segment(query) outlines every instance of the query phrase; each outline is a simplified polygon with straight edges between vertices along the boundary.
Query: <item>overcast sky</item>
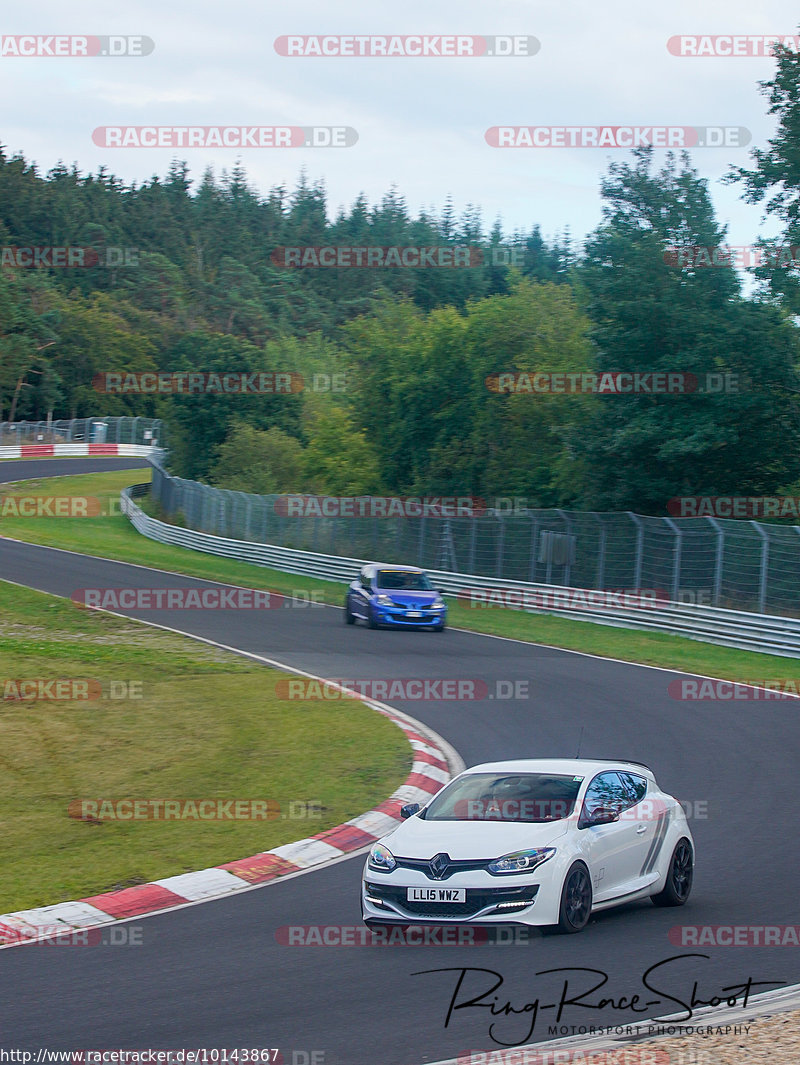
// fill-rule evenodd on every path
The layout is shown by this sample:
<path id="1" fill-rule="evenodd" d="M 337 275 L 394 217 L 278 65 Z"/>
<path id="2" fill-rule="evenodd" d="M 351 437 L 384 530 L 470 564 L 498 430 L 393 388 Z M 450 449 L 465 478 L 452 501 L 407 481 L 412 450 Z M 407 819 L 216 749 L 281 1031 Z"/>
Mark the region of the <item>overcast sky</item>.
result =
<path id="1" fill-rule="evenodd" d="M 374 203 L 394 184 L 414 215 L 421 207 L 439 209 L 450 196 L 459 215 L 468 204 L 480 205 L 487 230 L 499 215 L 507 232 L 539 224 L 547 237 L 568 229 L 579 240 L 600 221 L 599 183 L 610 161 L 631 159 L 626 149 L 602 147 L 492 148 L 483 135 L 492 126 L 744 126 L 753 136 L 750 147 L 691 149 L 692 162 L 709 182 L 719 221 L 729 224 L 728 242 L 743 245 L 776 232 L 775 224 L 762 224 L 762 208 L 743 204 L 738 187 L 718 184 L 730 164 L 749 164 L 749 148 L 765 145 L 775 125 L 757 81 L 771 77 L 775 61 L 767 56 L 683 57 L 670 54 L 666 42 L 677 35 L 798 34 L 800 8 L 786 0 L 679 0 L 654 6 L 626 0 L 550 2 L 453 0 L 354 3 L 349 0 L 296 0 L 292 5 L 265 0 L 194 0 L 190 3 L 145 2 L 114 10 L 106 3 L 40 1 L 29 8 L 5 5 L 2 35 L 139 35 L 155 42 L 147 57 L 0 57 L 4 119 L 0 139 L 8 153 L 21 153 L 44 173 L 59 161 L 93 172 L 102 165 L 128 183 L 165 174 L 173 158 L 185 159 L 195 180 L 209 164 L 218 173 L 241 158 L 253 187 L 265 194 L 274 185 L 294 186 L 301 168 L 326 184 L 330 214 L 350 205 L 361 191 Z M 288 57 L 277 53 L 274 40 L 283 35 L 386 35 L 519 35 L 537 38 L 540 48 L 533 57 Z M 91 137 L 97 126 L 347 126 L 358 131 L 357 144 L 339 148 L 165 148 L 99 147 Z"/>

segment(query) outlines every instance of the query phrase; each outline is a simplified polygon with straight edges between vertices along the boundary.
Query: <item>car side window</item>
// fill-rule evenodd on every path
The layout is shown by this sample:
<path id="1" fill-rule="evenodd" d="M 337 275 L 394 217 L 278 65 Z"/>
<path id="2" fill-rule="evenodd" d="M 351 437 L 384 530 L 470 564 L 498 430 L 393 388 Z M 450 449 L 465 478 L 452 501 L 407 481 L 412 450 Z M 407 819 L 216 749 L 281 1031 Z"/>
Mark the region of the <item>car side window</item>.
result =
<path id="1" fill-rule="evenodd" d="M 618 813 L 633 805 L 630 800 L 629 792 L 616 772 L 606 772 L 600 774 L 590 783 L 584 799 L 583 812 L 584 817 L 594 814 L 598 810 L 612 810 Z"/>
<path id="2" fill-rule="evenodd" d="M 359 579 L 361 584 L 366 590 L 370 590 L 370 581 L 369 572 L 365 569 L 361 571 Z"/>
<path id="3" fill-rule="evenodd" d="M 630 797 L 630 806 L 636 805 L 645 797 L 647 790 L 647 780 L 644 778 L 635 774 L 627 772 L 620 772 L 618 775 L 628 790 Z"/>

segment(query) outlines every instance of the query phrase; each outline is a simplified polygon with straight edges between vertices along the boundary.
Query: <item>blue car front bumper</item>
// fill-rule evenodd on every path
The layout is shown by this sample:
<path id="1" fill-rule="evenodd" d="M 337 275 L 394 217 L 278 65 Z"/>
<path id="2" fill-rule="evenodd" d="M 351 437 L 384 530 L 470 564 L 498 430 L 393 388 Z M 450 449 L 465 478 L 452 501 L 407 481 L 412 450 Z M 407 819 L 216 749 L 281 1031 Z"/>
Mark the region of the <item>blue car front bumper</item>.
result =
<path id="1" fill-rule="evenodd" d="M 373 605 L 371 609 L 375 620 L 379 624 L 397 627 L 414 627 L 435 625 L 439 626 L 445 623 L 447 611 L 442 609 L 436 611 L 423 609 L 416 611 L 399 608 L 383 607 Z"/>

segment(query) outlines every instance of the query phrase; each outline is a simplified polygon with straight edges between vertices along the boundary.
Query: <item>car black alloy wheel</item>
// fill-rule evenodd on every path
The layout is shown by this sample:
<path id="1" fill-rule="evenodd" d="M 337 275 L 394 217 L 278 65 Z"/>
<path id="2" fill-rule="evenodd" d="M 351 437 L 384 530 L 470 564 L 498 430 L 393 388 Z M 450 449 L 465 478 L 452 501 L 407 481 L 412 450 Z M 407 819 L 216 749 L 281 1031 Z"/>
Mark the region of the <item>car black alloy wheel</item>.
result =
<path id="1" fill-rule="evenodd" d="M 349 598 L 345 601 L 344 618 L 346 625 L 353 625 L 355 622 L 355 616 L 351 613 L 349 603 Z"/>
<path id="2" fill-rule="evenodd" d="M 692 847 L 688 839 L 682 838 L 676 846 L 671 858 L 664 889 L 656 895 L 652 896 L 653 905 L 666 907 L 683 905 L 687 900 L 692 888 L 694 859 Z"/>
<path id="3" fill-rule="evenodd" d="M 562 933 L 569 934 L 581 931 L 588 923 L 592 907 L 592 891 L 590 875 L 586 866 L 581 863 L 575 863 L 568 872 L 562 891 L 557 930 Z"/>

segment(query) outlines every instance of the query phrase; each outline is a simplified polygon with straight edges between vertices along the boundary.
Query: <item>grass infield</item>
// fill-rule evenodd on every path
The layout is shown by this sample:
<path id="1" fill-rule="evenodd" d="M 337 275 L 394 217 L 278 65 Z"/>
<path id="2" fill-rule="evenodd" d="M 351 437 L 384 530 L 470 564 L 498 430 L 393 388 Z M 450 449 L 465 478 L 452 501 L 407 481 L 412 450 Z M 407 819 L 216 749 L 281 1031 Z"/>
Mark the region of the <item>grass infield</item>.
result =
<path id="1" fill-rule="evenodd" d="M 62 599 L 0 581 L 0 819 L 3 841 L 3 876 L 0 880 L 0 913 L 65 901 L 223 863 L 318 833 L 378 805 L 404 781 L 411 767 L 411 752 L 402 730 L 358 700 L 288 702 L 275 683 L 290 676 L 251 660 L 184 637 L 104 613 L 87 612 Z M 181 820 L 77 820 L 68 815 L 69 804 L 77 800 L 212 800 L 267 800 L 259 809 L 270 817 L 262 820 L 204 820 L 194 816 Z M 78 682 L 79 688 L 21 687 L 19 680 L 52 682 L 56 678 Z M 107 541 L 97 538 L 94 549 L 108 551 Z"/>

